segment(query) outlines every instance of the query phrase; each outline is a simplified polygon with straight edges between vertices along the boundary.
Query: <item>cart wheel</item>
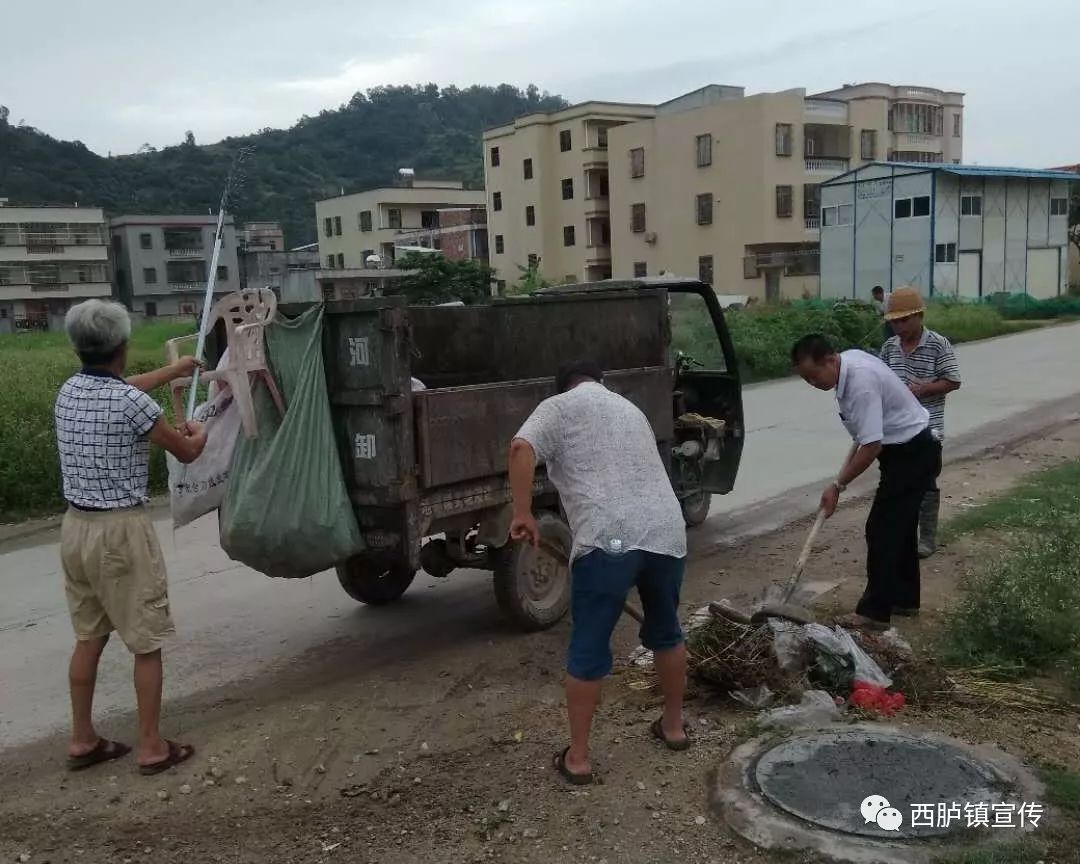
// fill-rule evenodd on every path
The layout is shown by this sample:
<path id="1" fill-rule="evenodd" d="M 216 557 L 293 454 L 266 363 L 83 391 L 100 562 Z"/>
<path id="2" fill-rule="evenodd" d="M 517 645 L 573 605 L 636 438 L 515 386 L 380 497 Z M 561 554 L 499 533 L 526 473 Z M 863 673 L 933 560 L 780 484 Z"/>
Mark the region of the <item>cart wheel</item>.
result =
<path id="1" fill-rule="evenodd" d="M 337 566 L 336 570 L 339 582 L 348 595 L 354 599 L 369 605 L 384 605 L 398 600 L 408 588 L 414 579 L 415 572 L 402 563 L 396 562 L 387 563 L 360 556 L 355 556 L 344 563 Z"/>
<path id="2" fill-rule="evenodd" d="M 706 492 L 699 492 L 681 501 L 681 507 L 686 525 L 692 527 L 702 524 L 707 518 L 711 505 L 711 494 Z"/>
<path id="3" fill-rule="evenodd" d="M 570 600 L 570 574 L 568 564 L 541 548 L 535 549 L 528 544 L 511 541 L 495 552 L 494 569 L 494 588 L 497 601 L 501 609 L 517 626 L 526 631 L 536 631 L 552 627 L 567 613 Z M 537 516 L 540 533 L 546 542 L 563 551 L 568 559 L 572 548 L 572 536 L 567 523 L 552 513 L 542 513 Z"/>

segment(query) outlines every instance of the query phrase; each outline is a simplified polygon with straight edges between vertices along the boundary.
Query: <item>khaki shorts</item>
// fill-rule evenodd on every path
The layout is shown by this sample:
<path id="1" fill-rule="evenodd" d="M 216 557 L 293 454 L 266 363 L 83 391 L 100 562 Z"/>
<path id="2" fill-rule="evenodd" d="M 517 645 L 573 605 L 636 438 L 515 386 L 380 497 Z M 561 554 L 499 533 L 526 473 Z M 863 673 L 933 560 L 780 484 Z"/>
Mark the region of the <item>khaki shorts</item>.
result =
<path id="1" fill-rule="evenodd" d="M 116 630 L 132 654 L 147 654 L 160 649 L 165 638 L 176 632 L 170 615 L 165 567 L 158 539 L 146 507 L 135 507 L 114 511 L 85 511 L 69 508 L 63 519 L 61 531 L 61 556 L 65 580 L 65 589 L 72 622 L 77 639 L 86 640 L 103 637 Z"/>

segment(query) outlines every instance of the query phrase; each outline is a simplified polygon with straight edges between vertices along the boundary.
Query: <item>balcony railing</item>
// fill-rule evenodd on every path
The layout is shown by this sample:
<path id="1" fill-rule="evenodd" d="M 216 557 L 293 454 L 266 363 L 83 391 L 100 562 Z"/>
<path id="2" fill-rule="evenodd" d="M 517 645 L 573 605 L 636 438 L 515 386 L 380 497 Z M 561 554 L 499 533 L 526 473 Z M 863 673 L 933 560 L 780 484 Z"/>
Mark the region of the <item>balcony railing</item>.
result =
<path id="1" fill-rule="evenodd" d="M 808 231 L 817 231 L 820 227 L 820 217 L 815 216 L 813 217 L 805 217 L 805 229 Z"/>
<path id="2" fill-rule="evenodd" d="M 167 256 L 177 258 L 202 257 L 206 254 L 204 247 L 189 246 L 179 246 L 175 247 L 166 247 Z"/>
<path id="3" fill-rule="evenodd" d="M 805 157 L 805 168 L 808 173 L 841 173 L 848 170 L 849 160 L 846 158 L 824 157 Z"/>
<path id="4" fill-rule="evenodd" d="M 170 281 L 166 283 L 170 290 L 179 291 L 191 291 L 193 290 L 204 291 L 206 287 L 206 283 L 202 281 Z"/>
<path id="5" fill-rule="evenodd" d="M 38 231 L 28 231 L 20 225 L 14 223 L 0 224 L 0 246 L 27 246 L 29 252 L 47 252 L 62 251 L 65 246 L 102 246 L 106 244 L 105 234 L 92 228 L 74 227 L 70 230 L 42 232 Z"/>
<path id="6" fill-rule="evenodd" d="M 766 252 L 748 255 L 743 258 L 744 268 L 744 277 L 750 279 L 759 277 L 763 269 L 782 269 L 784 275 L 811 275 L 819 273 L 819 249 L 799 249 L 797 250 Z"/>

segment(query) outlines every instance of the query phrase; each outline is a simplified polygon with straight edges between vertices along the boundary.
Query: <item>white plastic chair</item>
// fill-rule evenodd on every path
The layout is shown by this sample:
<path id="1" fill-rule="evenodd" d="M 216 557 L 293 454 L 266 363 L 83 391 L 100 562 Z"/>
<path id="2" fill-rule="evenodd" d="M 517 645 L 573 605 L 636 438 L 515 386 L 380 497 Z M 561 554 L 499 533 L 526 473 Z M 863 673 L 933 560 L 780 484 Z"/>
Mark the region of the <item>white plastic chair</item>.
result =
<path id="1" fill-rule="evenodd" d="M 228 363 L 224 368 L 200 371 L 199 379 L 207 382 L 218 381 L 230 387 L 241 414 L 242 427 L 247 438 L 255 437 L 257 430 L 251 386 L 253 376 L 263 379 L 281 415 L 285 410 L 281 396 L 267 364 L 263 328 L 273 320 L 276 313 L 276 296 L 269 287 L 232 293 L 221 298 L 212 308 L 208 327 L 213 327 L 219 319 L 224 321 L 227 335 Z M 173 380 L 170 385 L 175 416 L 180 419 L 185 416 L 183 400 L 184 391 L 192 382 L 190 376 Z M 181 343 L 197 339 L 197 334 L 167 340 L 166 349 L 169 362 L 175 362 L 181 355 L 179 349 Z"/>

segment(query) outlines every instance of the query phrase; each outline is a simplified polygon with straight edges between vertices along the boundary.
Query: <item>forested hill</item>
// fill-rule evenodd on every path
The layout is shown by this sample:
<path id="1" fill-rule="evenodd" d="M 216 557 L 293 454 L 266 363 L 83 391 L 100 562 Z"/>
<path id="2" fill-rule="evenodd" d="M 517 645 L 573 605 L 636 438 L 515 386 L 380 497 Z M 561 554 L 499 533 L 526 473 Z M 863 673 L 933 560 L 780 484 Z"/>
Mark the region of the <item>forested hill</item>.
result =
<path id="1" fill-rule="evenodd" d="M 509 85 L 441 88 L 430 83 L 423 87 L 401 86 L 378 87 L 355 95 L 348 104 L 301 120 L 289 130 L 265 130 L 201 147 L 189 133 L 184 143 L 157 150 L 148 147 L 133 155 L 103 157 L 76 142 L 59 141 L 32 127 L 11 125 L 7 111 L 0 106 L 0 195 L 16 203 L 69 204 L 104 207 L 108 213 L 203 213 L 216 210 L 230 162 L 240 146 L 255 145 L 247 161 L 243 188 L 233 211 L 238 220 L 279 220 L 284 224 L 287 244 L 296 245 L 315 240 L 314 200 L 392 182 L 399 167 L 411 167 L 422 177 L 464 180 L 468 186 L 481 187 L 483 174 L 481 131 L 531 111 L 564 108 L 565 100 L 530 87 L 523 91 Z"/>

